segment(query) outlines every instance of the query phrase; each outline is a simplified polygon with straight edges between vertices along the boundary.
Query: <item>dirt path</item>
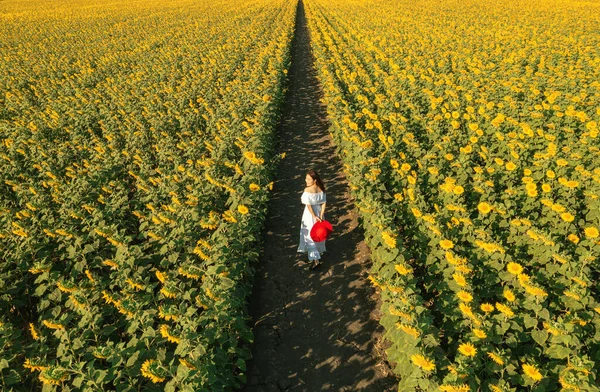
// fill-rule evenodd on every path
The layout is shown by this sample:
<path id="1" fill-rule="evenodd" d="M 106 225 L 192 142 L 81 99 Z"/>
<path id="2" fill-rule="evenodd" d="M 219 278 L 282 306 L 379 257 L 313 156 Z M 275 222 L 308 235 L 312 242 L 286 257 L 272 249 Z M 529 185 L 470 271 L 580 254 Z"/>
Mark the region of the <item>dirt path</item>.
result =
<path id="1" fill-rule="evenodd" d="M 248 383 L 244 391 L 397 391 L 397 383 L 378 353 L 382 328 L 378 323 L 377 298 L 367 279 L 370 260 L 341 166 L 329 137 L 325 108 L 320 104 L 321 92 L 309 47 L 309 38 L 303 5 L 300 1 L 296 23 L 296 36 L 293 49 L 289 89 L 278 129 L 279 151 L 288 153 L 279 166 L 269 207 L 264 239 L 264 250 L 256 276 L 250 307 L 254 322 L 253 361 L 248 364 Z M 300 202 L 306 171 L 314 167 L 324 180 L 327 190 L 327 218 L 334 225 L 334 232 L 326 244 L 327 250 L 322 256 L 323 266 L 312 272 L 304 262 L 306 255 L 297 253 L 301 214 L 304 206 Z"/>

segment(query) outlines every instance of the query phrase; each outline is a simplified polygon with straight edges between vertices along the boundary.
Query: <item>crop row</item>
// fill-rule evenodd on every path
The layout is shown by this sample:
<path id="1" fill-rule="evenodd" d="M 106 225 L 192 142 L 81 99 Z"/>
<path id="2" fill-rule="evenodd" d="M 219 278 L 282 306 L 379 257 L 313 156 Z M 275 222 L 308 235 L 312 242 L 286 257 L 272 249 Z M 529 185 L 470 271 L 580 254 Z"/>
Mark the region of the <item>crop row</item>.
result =
<path id="1" fill-rule="evenodd" d="M 46 2 L 3 4 L 0 29 L 0 246 L 0 390 L 41 388 L 45 390 L 161 390 L 216 391 L 238 387 L 245 382 L 245 363 L 253 336 L 248 324 L 246 300 L 250 290 L 258 238 L 266 210 L 273 165 L 281 158 L 274 155 L 272 134 L 279 115 L 295 17 L 295 3 L 278 0 L 226 2 L 176 0 L 172 2 Z"/>
<path id="2" fill-rule="evenodd" d="M 391 344 L 387 352 L 400 379 L 399 390 L 434 390 L 451 391 L 568 390 L 597 391 L 600 353 L 600 301 L 598 284 L 600 247 L 600 151 L 597 146 L 600 117 L 599 34 L 591 29 L 598 17 L 578 18 L 580 4 L 552 0 L 539 4 L 433 1 L 424 3 L 360 1 L 306 2 L 314 52 L 335 141 L 359 207 L 374 260 L 371 281 L 381 289 L 386 337 Z"/>

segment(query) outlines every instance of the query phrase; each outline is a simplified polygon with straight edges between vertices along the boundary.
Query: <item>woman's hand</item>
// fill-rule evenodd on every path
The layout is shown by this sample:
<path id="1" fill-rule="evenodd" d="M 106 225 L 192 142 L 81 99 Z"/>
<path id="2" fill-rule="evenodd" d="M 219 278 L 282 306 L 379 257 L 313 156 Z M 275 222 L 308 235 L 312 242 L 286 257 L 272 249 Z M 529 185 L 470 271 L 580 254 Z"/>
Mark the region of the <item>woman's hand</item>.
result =
<path id="1" fill-rule="evenodd" d="M 313 215 L 313 220 L 316 220 L 318 222 L 322 221 L 322 218 L 319 217 L 315 215 Z"/>

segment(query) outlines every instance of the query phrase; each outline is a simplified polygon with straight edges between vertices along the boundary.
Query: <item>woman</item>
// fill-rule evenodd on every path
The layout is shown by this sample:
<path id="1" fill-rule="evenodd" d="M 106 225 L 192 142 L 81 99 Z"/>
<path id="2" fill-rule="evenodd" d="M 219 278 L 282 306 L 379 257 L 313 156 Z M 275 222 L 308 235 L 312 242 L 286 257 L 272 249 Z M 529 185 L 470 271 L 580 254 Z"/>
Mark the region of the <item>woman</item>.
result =
<path id="1" fill-rule="evenodd" d="M 303 253 L 308 253 L 309 264 L 312 261 L 311 269 L 314 269 L 321 265 L 321 254 L 325 252 L 325 241 L 319 242 L 314 242 L 310 236 L 310 232 L 314 224 L 324 219 L 326 203 L 325 187 L 318 174 L 313 170 L 309 170 L 305 176 L 306 187 L 301 197 L 301 202 L 306 205 L 302 217 L 300 236 L 300 243 L 297 251 Z"/>

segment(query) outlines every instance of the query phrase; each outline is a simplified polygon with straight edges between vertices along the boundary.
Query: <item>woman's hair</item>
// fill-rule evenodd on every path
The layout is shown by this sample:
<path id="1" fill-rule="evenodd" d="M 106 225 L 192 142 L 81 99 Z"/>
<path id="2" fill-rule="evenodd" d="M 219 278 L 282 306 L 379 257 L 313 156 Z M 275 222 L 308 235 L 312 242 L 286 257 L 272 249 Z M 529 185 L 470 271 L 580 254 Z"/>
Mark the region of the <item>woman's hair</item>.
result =
<path id="1" fill-rule="evenodd" d="M 312 170 L 308 170 L 307 174 L 314 180 L 319 188 L 324 192 L 326 191 L 323 183 L 316 171 L 311 169 Z"/>

